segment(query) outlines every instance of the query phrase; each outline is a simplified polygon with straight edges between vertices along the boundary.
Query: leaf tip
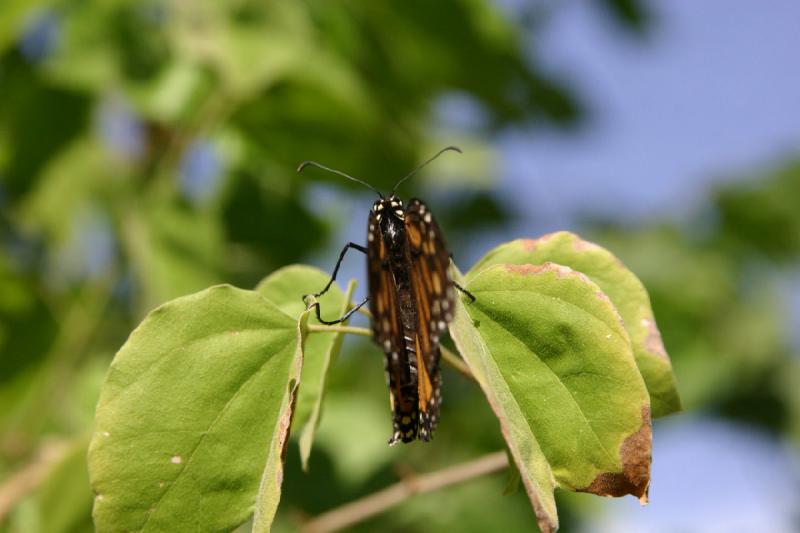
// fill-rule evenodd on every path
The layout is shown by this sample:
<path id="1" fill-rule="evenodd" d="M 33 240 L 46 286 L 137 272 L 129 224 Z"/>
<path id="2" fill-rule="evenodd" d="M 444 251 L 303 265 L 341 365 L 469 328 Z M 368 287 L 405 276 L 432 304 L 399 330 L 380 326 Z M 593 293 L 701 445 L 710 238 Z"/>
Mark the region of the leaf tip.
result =
<path id="1" fill-rule="evenodd" d="M 582 489 L 578 489 L 579 492 L 587 492 L 603 496 L 619 497 L 629 494 L 636 496 L 643 505 L 647 503 L 650 480 L 650 469 L 652 457 L 652 425 L 649 405 L 644 405 L 642 409 L 642 423 L 639 430 L 627 437 L 623 442 L 620 448 L 620 457 L 623 467 L 623 472 L 605 472 L 598 475 L 590 485 Z"/>

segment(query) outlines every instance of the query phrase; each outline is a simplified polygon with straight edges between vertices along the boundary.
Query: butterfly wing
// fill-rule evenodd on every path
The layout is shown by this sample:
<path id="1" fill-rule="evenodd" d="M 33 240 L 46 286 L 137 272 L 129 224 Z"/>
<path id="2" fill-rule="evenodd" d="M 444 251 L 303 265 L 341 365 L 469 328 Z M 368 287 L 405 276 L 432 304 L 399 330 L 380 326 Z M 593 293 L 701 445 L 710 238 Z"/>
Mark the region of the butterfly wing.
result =
<path id="1" fill-rule="evenodd" d="M 417 199 L 411 199 L 405 211 L 405 226 L 411 262 L 411 285 L 417 308 L 418 320 L 415 339 L 418 375 L 419 439 L 429 441 L 437 424 L 441 399 L 440 354 L 439 341 L 453 315 L 455 296 L 453 284 L 448 273 L 450 258 L 441 231 L 432 214 L 425 204 Z"/>
<path id="2" fill-rule="evenodd" d="M 388 255 L 379 224 L 374 214 L 370 212 L 367 250 L 370 305 L 373 339 L 385 352 L 385 368 L 390 396 L 390 403 L 393 415 L 393 434 L 389 441 L 391 445 L 398 441 L 409 442 L 417 437 L 419 424 L 416 361 L 409 361 L 408 342 L 405 335 L 398 298 L 398 290 L 389 265 Z"/>

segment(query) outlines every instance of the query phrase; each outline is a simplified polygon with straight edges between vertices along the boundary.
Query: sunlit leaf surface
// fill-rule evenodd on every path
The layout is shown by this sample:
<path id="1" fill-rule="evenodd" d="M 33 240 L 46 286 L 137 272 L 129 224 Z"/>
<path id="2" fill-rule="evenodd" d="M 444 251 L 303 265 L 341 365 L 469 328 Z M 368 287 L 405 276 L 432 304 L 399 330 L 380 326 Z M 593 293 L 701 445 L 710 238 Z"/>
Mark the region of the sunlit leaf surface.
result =
<path id="1" fill-rule="evenodd" d="M 543 265 L 494 265 L 471 277 L 467 287 L 477 300 L 465 306 L 462 301 L 450 332 L 495 411 L 543 531 L 553 531 L 558 523 L 553 495 L 554 487 L 617 496 L 630 493 L 645 499 L 648 485 L 651 454 L 651 426 L 648 394 L 632 354 L 630 340 L 617 311 L 600 288 L 583 275 L 563 266 L 547 263 Z"/>
<path id="2" fill-rule="evenodd" d="M 149 531 L 171 531 L 191 529 L 229 529 L 244 521 L 252 511 L 265 464 L 271 464 L 279 486 L 281 453 L 289 422 L 292 392 L 299 376 L 298 324 L 260 295 L 226 286 L 219 286 L 171 302 L 154 310 L 136 329 L 114 359 L 100 398 L 89 455 L 90 478 L 95 495 L 94 518 L 98 531 L 140 530 Z"/>
<path id="3" fill-rule="evenodd" d="M 540 265 L 548 261 L 567 266 L 585 275 L 600 287 L 620 313 L 632 343 L 637 364 L 649 391 L 653 417 L 663 416 L 680 410 L 681 406 L 671 365 L 654 318 L 647 292 L 638 278 L 607 250 L 593 243 L 585 241 L 576 235 L 568 232 L 558 232 L 534 240 L 520 239 L 501 245 L 490 251 L 465 275 L 467 279 L 473 278 L 484 269 L 495 264 Z"/>

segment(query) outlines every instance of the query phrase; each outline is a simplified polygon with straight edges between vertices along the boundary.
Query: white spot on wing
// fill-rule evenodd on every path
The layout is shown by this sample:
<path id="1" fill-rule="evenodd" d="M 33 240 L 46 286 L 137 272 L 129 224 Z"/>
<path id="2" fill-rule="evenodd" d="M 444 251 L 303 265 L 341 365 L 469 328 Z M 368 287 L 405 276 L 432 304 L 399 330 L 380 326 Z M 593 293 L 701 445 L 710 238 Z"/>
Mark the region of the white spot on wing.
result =
<path id="1" fill-rule="evenodd" d="M 170 460 L 172 464 L 181 464 L 182 462 L 182 457 L 178 455 L 174 455 Z"/>

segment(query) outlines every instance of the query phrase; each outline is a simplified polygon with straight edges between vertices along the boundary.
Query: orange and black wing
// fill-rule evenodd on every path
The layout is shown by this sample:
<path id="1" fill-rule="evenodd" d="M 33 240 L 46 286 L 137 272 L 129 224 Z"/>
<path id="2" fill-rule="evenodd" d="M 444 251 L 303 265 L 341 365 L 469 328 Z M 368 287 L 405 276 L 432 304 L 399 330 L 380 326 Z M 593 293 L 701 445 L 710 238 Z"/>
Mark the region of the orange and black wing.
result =
<path id="1" fill-rule="evenodd" d="M 453 284 L 448 273 L 450 258 L 441 231 L 432 214 L 422 201 L 412 198 L 405 211 L 405 225 L 411 262 L 411 285 L 417 308 L 418 323 L 415 344 L 418 372 L 419 439 L 429 441 L 438 421 L 441 399 L 440 354 L 439 341 L 453 315 L 455 296 Z"/>
<path id="2" fill-rule="evenodd" d="M 393 434 L 388 443 L 393 444 L 400 440 L 408 443 L 417 437 L 419 424 L 416 361 L 409 360 L 409 356 L 414 356 L 409 351 L 411 341 L 406 338 L 402 321 L 398 297 L 398 289 L 389 266 L 386 248 L 382 237 L 380 227 L 375 215 L 371 212 L 369 218 L 367 251 L 370 305 L 373 339 L 383 349 L 385 356 L 385 367 L 393 419 Z"/>

